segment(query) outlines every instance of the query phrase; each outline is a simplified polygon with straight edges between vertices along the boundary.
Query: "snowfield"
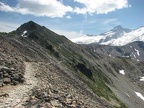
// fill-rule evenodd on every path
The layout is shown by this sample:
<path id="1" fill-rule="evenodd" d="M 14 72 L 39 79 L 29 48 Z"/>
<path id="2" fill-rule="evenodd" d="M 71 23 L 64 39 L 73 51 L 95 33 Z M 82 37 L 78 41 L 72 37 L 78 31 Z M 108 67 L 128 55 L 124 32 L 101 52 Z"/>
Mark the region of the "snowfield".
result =
<path id="1" fill-rule="evenodd" d="M 123 75 L 125 75 L 125 74 L 124 70 L 119 70 L 119 73 Z"/>
<path id="2" fill-rule="evenodd" d="M 21 36 L 23 37 L 27 37 L 26 33 L 27 33 L 26 29 Z"/>
<path id="3" fill-rule="evenodd" d="M 135 49 L 135 51 L 136 51 L 138 56 L 140 56 L 139 50 Z"/>
<path id="4" fill-rule="evenodd" d="M 142 94 L 138 92 L 134 91 L 138 97 L 142 99 L 144 102 L 144 98 Z"/>
<path id="5" fill-rule="evenodd" d="M 141 77 L 140 81 L 144 81 L 144 77 Z"/>
<path id="6" fill-rule="evenodd" d="M 96 43 L 100 41 L 103 37 L 104 36 L 86 36 L 88 35 L 80 37 L 79 38 L 71 39 L 72 42 L 80 44 L 85 44 Z"/>

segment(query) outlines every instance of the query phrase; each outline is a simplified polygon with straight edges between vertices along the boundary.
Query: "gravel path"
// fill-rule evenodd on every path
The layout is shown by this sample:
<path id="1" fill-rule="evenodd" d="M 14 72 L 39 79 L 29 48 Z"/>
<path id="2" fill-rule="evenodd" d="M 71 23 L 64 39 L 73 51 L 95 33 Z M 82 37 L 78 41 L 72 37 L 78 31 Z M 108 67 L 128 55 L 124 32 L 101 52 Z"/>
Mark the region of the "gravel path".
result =
<path id="1" fill-rule="evenodd" d="M 24 75 L 26 83 L 25 81 L 25 83 L 20 85 L 20 84 L 16 86 L 7 86 L 0 88 L 0 95 L 4 94 L 8 94 L 8 96 L 4 96 L 2 97 L 1 95 L 0 100 L 0 108 L 23 108 L 22 104 L 29 98 L 29 93 L 31 89 L 37 85 L 37 80 L 34 76 L 34 71 L 33 64 L 31 63 L 25 62 L 25 75 Z"/>

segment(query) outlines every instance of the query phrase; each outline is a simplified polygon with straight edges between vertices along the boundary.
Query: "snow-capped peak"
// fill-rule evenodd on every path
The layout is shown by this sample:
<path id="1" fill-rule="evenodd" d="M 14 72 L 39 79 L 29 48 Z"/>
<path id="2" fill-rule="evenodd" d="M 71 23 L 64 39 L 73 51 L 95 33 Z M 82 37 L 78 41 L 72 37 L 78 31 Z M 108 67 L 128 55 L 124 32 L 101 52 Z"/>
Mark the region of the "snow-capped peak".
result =
<path id="1" fill-rule="evenodd" d="M 113 30 L 122 29 L 122 27 L 123 26 L 119 25 L 113 28 L 115 29 Z"/>
<path id="2" fill-rule="evenodd" d="M 107 45 L 121 46 L 135 41 L 144 41 L 144 27 L 141 27 L 137 29 L 132 30 L 124 28 L 121 26 L 119 25 L 115 27 L 109 31 L 101 34 L 99 35 L 91 36 L 87 36 L 79 38 L 74 39 L 70 40 L 73 41 L 73 42 L 81 44 L 81 43 L 86 44 L 95 43 Z"/>
<path id="3" fill-rule="evenodd" d="M 120 46 L 136 41 L 144 41 L 144 27 L 140 27 L 142 28 L 136 29 L 128 33 L 126 33 L 120 37 L 115 40 L 112 41 L 112 39 L 110 43 L 110 41 L 108 42 L 112 45 Z"/>

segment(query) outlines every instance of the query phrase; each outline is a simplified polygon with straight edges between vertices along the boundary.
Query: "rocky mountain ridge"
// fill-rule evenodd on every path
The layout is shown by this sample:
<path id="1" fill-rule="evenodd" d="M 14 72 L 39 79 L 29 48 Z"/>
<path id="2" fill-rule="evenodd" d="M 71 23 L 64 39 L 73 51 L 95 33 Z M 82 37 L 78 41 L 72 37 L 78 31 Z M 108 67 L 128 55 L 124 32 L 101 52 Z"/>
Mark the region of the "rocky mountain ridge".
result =
<path id="1" fill-rule="evenodd" d="M 9 69 L 15 69 L 8 77 L 11 81 L 8 83 L 3 83 L 4 77 L 0 76 L 2 84 L 0 88 L 0 107 L 3 108 L 7 107 L 16 108 L 53 108 L 53 107 L 60 108 L 60 107 L 65 108 L 113 108 L 111 107 L 120 108 L 141 108 L 144 106 L 141 98 L 136 95 L 136 93 L 144 94 L 143 90 L 144 88 L 143 82 L 139 79 L 144 76 L 143 67 L 143 62 L 134 62 L 128 59 L 123 58 L 119 57 L 112 58 L 84 48 L 82 46 L 75 44 L 63 36 L 59 35 L 55 33 L 43 26 L 41 26 L 32 21 L 30 21 L 22 25 L 16 30 L 9 33 L 0 35 L 0 50 L 1 66 L 7 67 Z M 21 75 L 20 79 L 24 78 L 24 82 L 19 82 L 15 85 L 13 84 L 12 75 Z M 0 73 L 5 75 L 5 70 Z M 123 76 L 121 72 L 125 73 Z"/>

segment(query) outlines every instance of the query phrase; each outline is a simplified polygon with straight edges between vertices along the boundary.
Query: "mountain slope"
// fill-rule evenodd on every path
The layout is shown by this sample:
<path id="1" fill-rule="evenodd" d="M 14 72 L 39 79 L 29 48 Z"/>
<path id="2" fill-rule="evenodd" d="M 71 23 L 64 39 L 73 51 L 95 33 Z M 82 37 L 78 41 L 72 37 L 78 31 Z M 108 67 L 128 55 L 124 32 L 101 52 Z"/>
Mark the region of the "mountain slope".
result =
<path id="1" fill-rule="evenodd" d="M 2 89 L 4 90 L 0 92 L 0 100 L 8 99 L 9 104 L 5 104 L 5 102 L 0 103 L 0 106 L 5 107 L 3 106 L 10 107 L 14 104 L 15 105 L 11 107 L 38 107 L 43 105 L 43 107 L 49 106 L 54 107 L 62 107 L 67 108 L 71 107 L 106 108 L 119 107 L 126 108 L 126 106 L 131 107 L 142 108 L 143 104 L 141 99 L 136 95 L 134 91 L 141 92 L 139 93 L 143 94 L 144 85 L 137 79 L 141 76 L 143 76 L 143 66 L 141 63 L 137 64 L 132 61 L 122 58 L 112 58 L 93 52 L 78 45 L 73 43 L 63 36 L 61 36 L 42 26 L 41 26 L 31 21 L 24 24 L 15 31 L 0 36 L 1 44 L 0 49 L 1 65 L 9 68 L 13 67 L 18 70 L 6 75 L 5 71 L 0 72 L 3 76 L 0 81 L 3 85 Z M 11 87 L 8 90 L 16 92 L 21 92 L 16 89 L 20 86 L 25 87 L 25 85 L 32 87 L 24 96 L 22 100 L 19 96 L 18 99 L 16 99 L 10 95 L 6 88 Z M 23 78 L 25 78 L 25 82 L 21 82 L 12 87 L 13 83 L 9 82 L 8 85 L 2 82 L 5 78 L 11 78 L 15 73 Z M 27 77 L 25 77 L 25 70 L 29 70 L 28 67 L 31 68 L 32 74 L 31 79 L 37 79 L 37 83 L 34 88 L 27 81 Z M 128 92 L 131 97 L 125 100 L 126 95 L 125 90 Z M 118 71 L 124 69 L 125 71 L 125 75 L 121 75 Z M 5 94 L 9 95 L 9 97 L 1 97 Z M 17 103 L 12 103 L 11 99 Z M 126 80 L 126 83 L 122 82 Z M 121 78 L 123 79 L 121 83 Z M 24 73 L 20 75 L 20 73 Z M 131 85 L 127 87 L 127 85 Z M 132 83 L 135 82 L 135 84 Z"/>
<path id="2" fill-rule="evenodd" d="M 85 82 L 91 81 L 91 83 L 96 83 L 92 79 L 93 75 L 92 74 L 92 70 L 87 67 L 91 65 L 84 57 L 92 56 L 85 50 L 77 45 L 71 42 L 63 36 L 61 36 L 31 21 L 24 24 L 19 28 L 17 30 L 3 36 L 0 36 L 1 40 L 1 52 L 2 50 L 1 56 L 3 59 L 1 62 L 6 67 L 11 67 L 11 64 L 8 65 L 2 62 L 4 60 L 7 62 L 12 59 L 16 59 L 16 62 L 14 62 L 16 68 L 19 68 L 17 62 L 21 63 L 24 68 L 24 62 L 28 62 L 31 64 L 35 64 L 33 68 L 35 69 L 35 76 L 38 81 L 35 89 L 35 87 L 28 91 L 28 94 L 22 98 L 26 99 L 21 101 L 21 98 L 16 99 L 9 94 L 9 91 L 5 90 L 6 85 L 1 92 L 0 97 L 6 94 L 10 97 L 5 97 L 10 103 L 9 105 L 3 102 L 0 106 L 4 107 L 6 104 L 6 107 L 13 107 L 13 104 L 19 103 L 18 106 L 23 104 L 27 107 L 37 107 L 43 103 L 44 104 L 49 104 L 53 106 L 57 106 L 70 107 L 72 105 L 82 107 L 84 106 L 93 108 L 97 107 L 102 108 L 106 106 L 111 108 L 113 106 L 106 101 L 101 99 L 96 95 L 92 91 Z M 50 94 L 46 96 L 49 101 L 47 101 L 39 95 L 37 93 L 35 90 L 38 90 L 40 94 L 46 93 Z M 9 87 L 14 92 L 21 92 L 17 89 L 22 84 L 17 84 L 16 87 Z M 108 88 L 104 83 L 104 81 L 98 81 L 104 86 L 102 90 L 107 90 Z M 58 100 L 60 99 L 53 96 L 56 95 L 63 99 L 64 96 L 64 100 Z M 32 99 L 35 103 L 31 102 L 31 97 L 36 97 Z M 11 74 L 6 77 L 11 78 Z M 47 92 L 50 88 L 51 93 Z M 84 64 L 82 62 L 88 62 L 88 63 Z M 79 74 L 85 76 L 83 78 Z M 54 93 L 58 90 L 58 94 Z M 24 70 L 20 70 L 24 73 L 25 74 Z M 81 70 L 86 69 L 85 72 Z M 6 59 L 7 56 L 10 59 Z M 10 81 L 8 84 L 12 84 Z M 103 94 L 104 96 L 109 94 Z M 2 78 L 0 81 L 5 79 Z M 10 102 L 9 100 L 14 100 Z M 73 103 L 72 101 L 77 101 Z M 4 72 L 1 74 L 4 75 Z M 15 103 L 11 103 L 12 102 L 17 102 Z M 81 54 L 82 52 L 83 50 L 83 54 Z M 101 76 L 102 78 L 105 76 Z M 48 96 L 50 95 L 50 99 Z M 54 104 L 57 103 L 57 105 Z"/>
<path id="3" fill-rule="evenodd" d="M 85 47 L 87 47 L 85 48 L 94 52 L 98 52 L 97 53 L 112 57 L 122 57 L 137 61 L 144 61 L 144 42 L 140 41 L 137 41 L 133 42 L 129 44 L 127 44 L 123 46 L 115 46 L 101 45 L 95 44 L 81 45 Z"/>
<path id="4" fill-rule="evenodd" d="M 118 26 L 116 27 L 115 27 L 111 30 L 105 33 L 99 34 L 101 35 L 91 36 L 86 36 L 74 39 L 72 39 L 73 42 L 81 44 L 88 44 L 95 43 L 105 45 L 120 46 L 122 46 L 135 41 L 144 41 L 144 27 L 140 27 L 140 28 L 134 30 L 130 30 L 125 28 L 120 27 L 122 26 Z"/>

